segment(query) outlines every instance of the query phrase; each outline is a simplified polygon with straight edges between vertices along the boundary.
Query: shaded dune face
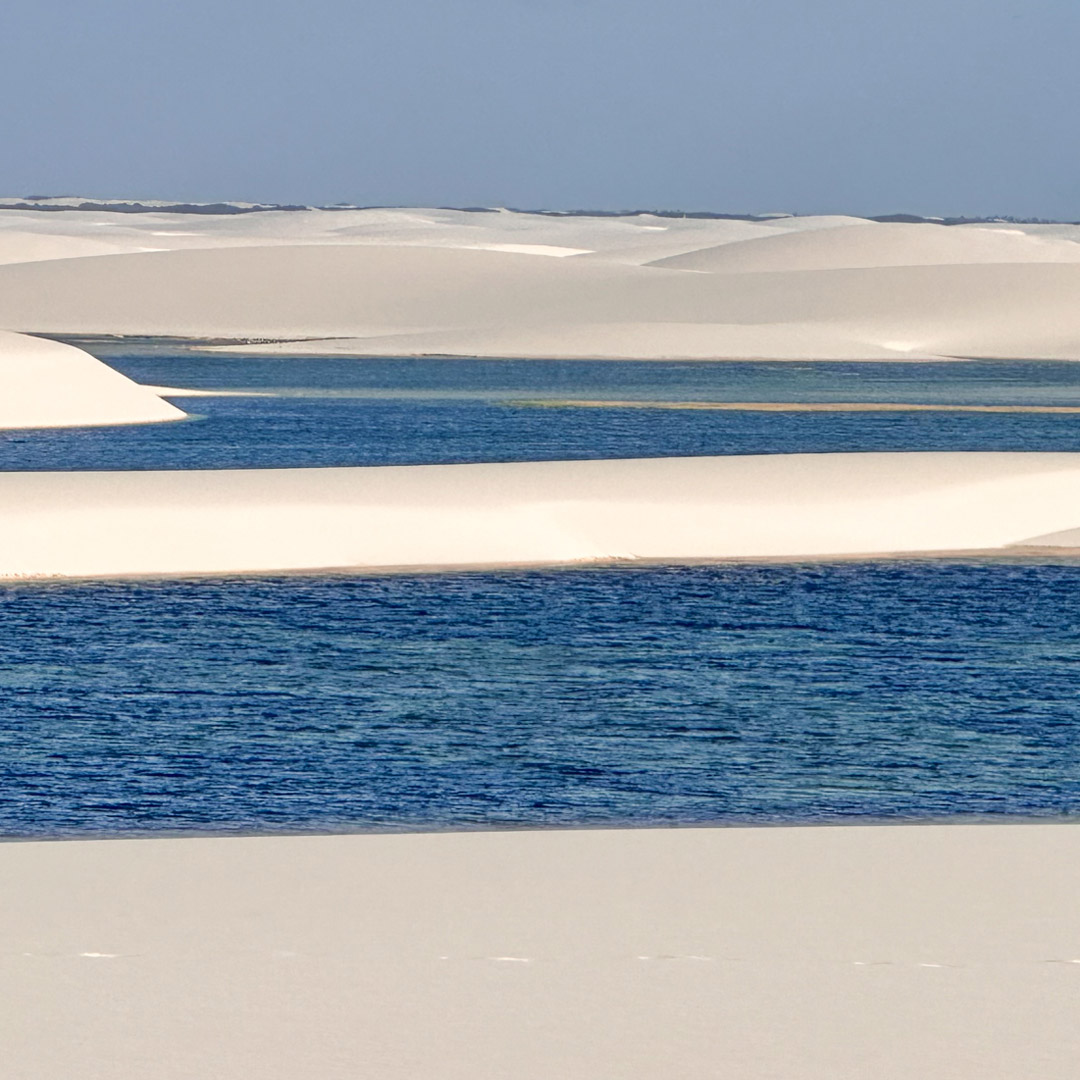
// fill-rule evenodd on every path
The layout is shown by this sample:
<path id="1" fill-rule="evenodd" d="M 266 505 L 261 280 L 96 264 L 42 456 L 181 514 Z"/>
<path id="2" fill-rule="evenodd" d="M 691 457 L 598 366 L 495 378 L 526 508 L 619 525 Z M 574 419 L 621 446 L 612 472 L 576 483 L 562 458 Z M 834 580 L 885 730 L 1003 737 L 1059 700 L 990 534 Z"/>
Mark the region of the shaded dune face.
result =
<path id="1" fill-rule="evenodd" d="M 68 345 L 20 334 L 0 332 L 0 429 L 112 425 L 183 419 L 185 413 L 83 351 Z"/>

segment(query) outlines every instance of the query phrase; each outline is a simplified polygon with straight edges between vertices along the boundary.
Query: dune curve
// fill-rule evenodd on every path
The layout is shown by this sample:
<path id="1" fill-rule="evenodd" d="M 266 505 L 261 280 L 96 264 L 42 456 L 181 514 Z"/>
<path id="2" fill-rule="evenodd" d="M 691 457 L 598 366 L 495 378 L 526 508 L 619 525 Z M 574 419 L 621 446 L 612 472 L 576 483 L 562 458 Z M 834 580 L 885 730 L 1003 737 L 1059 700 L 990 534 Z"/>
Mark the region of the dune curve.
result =
<path id="1" fill-rule="evenodd" d="M 117 425 L 183 419 L 185 413 L 80 349 L 61 343 L 21 334 L 0 331 L 0 429 Z"/>
<path id="2" fill-rule="evenodd" d="M 235 216 L 56 211 L 52 215 L 7 209 L 0 219 L 0 327 L 52 335 L 151 335 L 216 340 L 256 352 L 270 338 L 275 353 L 404 356 L 417 355 L 626 359 L 935 359 L 943 357 L 1080 360 L 1080 324 L 1075 301 L 1080 280 L 1080 226 L 985 222 L 962 226 L 835 217 L 734 221 L 640 215 L 600 217 L 408 209 L 252 213 Z"/>
<path id="3" fill-rule="evenodd" d="M 732 273 L 712 273 L 493 251 L 389 245 L 240 247 L 76 258 L 0 266 L 0 326 L 28 333 L 164 335 L 208 339 L 337 339 L 336 352 L 375 355 L 551 356 L 556 357 L 843 359 L 936 356 L 1027 358 L 1080 358 L 1080 324 L 1075 301 L 1080 283 L 1080 263 L 1026 261 Z M 801 235 L 821 236 L 845 230 L 829 229 Z"/>
<path id="4" fill-rule="evenodd" d="M 927 224 L 863 223 L 814 232 L 788 232 L 762 239 L 743 240 L 657 259 L 646 265 L 676 269 L 728 273 L 869 268 L 900 266 L 963 265 L 994 263 L 1080 263 L 1080 243 L 1053 236 L 1032 235 L 1006 227 L 963 230 Z"/>

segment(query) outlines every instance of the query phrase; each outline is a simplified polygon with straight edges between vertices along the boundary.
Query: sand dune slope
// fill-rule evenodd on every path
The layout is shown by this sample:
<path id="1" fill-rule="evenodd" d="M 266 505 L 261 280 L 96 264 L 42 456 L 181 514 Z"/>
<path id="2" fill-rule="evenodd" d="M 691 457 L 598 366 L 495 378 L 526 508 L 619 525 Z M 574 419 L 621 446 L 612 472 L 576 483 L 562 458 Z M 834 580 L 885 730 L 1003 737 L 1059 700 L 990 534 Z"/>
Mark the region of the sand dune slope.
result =
<path id="1" fill-rule="evenodd" d="M 46 328 L 61 332 L 168 334 L 199 336 L 293 336 L 358 334 L 369 328 L 430 331 L 495 324 L 520 316 L 524 310 L 570 322 L 617 306 L 626 282 L 649 280 L 660 272 L 496 251 L 364 245 L 217 249 L 58 260 L 0 267 L 0 326 Z"/>
<path id="2" fill-rule="evenodd" d="M 180 419 L 185 413 L 79 349 L 52 341 L 0 331 L 0 429 L 123 424 Z"/>
<path id="3" fill-rule="evenodd" d="M 0 474 L 0 578 L 69 577 L 351 568 L 372 569 L 566 563 L 628 559 L 691 560 L 993 550 L 1077 527 L 1080 522 L 1080 454 L 930 454 L 775 455 L 771 456 L 291 470 Z"/>
<path id="4" fill-rule="evenodd" d="M 687 270 L 730 273 L 799 270 L 1031 262 L 1056 263 L 1080 263 L 1080 243 L 1058 237 L 1031 235 L 1007 227 L 964 230 L 927 224 L 865 223 L 821 231 L 784 233 L 764 239 L 756 238 L 659 259 L 648 265 Z"/>
<path id="5" fill-rule="evenodd" d="M 235 216 L 4 211 L 0 220 L 0 326 L 27 333 L 165 335 L 229 341 L 256 353 L 272 338 L 278 352 L 348 354 L 687 359 L 923 359 L 949 356 L 1080 359 L 1080 227 L 988 225 L 953 227 L 919 223 L 878 223 L 839 217 L 733 221 L 643 216 L 604 217 L 393 209 L 388 210 L 267 212 Z"/>
<path id="6" fill-rule="evenodd" d="M 360 349 L 384 354 L 537 355 L 583 356 L 797 356 L 964 355 L 1006 357 L 1080 357 L 1080 264 L 1025 263 L 720 274 L 610 264 L 573 258 L 553 259 L 505 252 L 392 246 L 239 248 L 58 260 L 0 267 L 0 325 L 27 332 L 156 334 L 232 338 L 385 338 Z M 609 342 L 596 328 L 648 324 L 660 329 L 635 344 L 631 334 L 617 332 Z M 685 337 L 679 327 L 694 324 Z"/>
<path id="7" fill-rule="evenodd" d="M 0 850 L 0 945 L 5 971 L 0 1028 L 7 1074 L 25 1080 L 179 1080 L 191 1078 L 458 1080 L 710 1077 L 720 1080 L 1020 1080 L 1073 1080 L 1080 1055 L 1080 906 L 1080 829 L 1066 825 L 1007 825 L 544 832 L 490 834 L 200 839 L 6 844 Z"/>
<path id="8" fill-rule="evenodd" d="M 52 210 L 46 213 L 14 209 L 0 211 L 0 264 L 95 255 L 231 247 L 291 245 L 406 245 L 432 247 L 505 249 L 509 245 L 531 254 L 568 255 L 578 252 L 617 262 L 642 262 L 717 244 L 797 230 L 824 229 L 860 221 L 842 217 L 783 217 L 762 221 L 668 217 L 649 214 L 606 216 L 532 214 L 501 210 L 483 212 L 426 208 L 374 208 L 357 210 L 268 211 L 234 215 L 197 215 L 163 212 L 131 214 L 106 211 Z"/>

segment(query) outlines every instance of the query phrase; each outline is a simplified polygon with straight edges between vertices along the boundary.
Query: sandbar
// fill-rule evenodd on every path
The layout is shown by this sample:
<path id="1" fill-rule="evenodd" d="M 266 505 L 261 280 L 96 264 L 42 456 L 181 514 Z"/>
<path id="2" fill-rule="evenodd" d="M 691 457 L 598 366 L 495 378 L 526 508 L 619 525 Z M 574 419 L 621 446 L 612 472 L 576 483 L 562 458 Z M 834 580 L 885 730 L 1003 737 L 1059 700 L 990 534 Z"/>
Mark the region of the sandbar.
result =
<path id="1" fill-rule="evenodd" d="M 1080 453 L 867 453 L 775 455 L 304 469 L 0 473 L 0 579 L 210 574 L 338 569 L 369 570 L 555 565 L 638 560 L 675 561 L 1001 551 L 1080 527 Z"/>

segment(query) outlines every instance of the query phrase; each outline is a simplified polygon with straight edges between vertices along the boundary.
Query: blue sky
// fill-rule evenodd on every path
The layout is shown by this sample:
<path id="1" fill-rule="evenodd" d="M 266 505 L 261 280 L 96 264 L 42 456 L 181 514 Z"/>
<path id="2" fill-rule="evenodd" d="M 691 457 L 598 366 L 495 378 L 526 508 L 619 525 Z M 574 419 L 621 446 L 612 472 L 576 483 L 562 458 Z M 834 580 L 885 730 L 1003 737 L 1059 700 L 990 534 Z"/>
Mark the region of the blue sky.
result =
<path id="1" fill-rule="evenodd" d="M 0 192 L 11 193 L 370 204 L 508 205 L 526 208 L 647 208 L 856 213 L 1004 214 L 1080 219 L 1080 4 L 1075 0 L 673 0 L 396 0 L 392 2 L 249 0 L 102 0 L 21 5 L 0 19 Z"/>

